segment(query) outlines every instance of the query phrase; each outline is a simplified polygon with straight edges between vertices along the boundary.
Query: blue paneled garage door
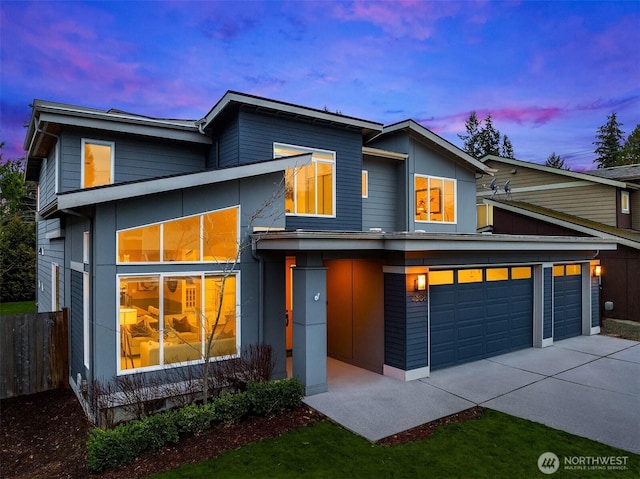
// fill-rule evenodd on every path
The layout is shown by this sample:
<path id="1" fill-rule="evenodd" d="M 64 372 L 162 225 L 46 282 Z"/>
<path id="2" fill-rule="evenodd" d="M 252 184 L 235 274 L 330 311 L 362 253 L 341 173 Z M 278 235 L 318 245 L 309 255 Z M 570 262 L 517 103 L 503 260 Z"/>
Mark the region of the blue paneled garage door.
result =
<path id="1" fill-rule="evenodd" d="M 554 322 L 553 335 L 554 341 L 582 335 L 582 288 L 581 265 L 577 264 L 568 264 L 566 265 L 555 265 L 553 271 L 554 279 L 553 283 L 554 291 Z"/>
<path id="2" fill-rule="evenodd" d="M 531 267 L 505 267 L 501 268 L 467 269 L 436 271 L 429 272 L 430 330 L 430 364 L 431 370 L 489 357 L 532 346 L 533 300 L 533 284 Z"/>

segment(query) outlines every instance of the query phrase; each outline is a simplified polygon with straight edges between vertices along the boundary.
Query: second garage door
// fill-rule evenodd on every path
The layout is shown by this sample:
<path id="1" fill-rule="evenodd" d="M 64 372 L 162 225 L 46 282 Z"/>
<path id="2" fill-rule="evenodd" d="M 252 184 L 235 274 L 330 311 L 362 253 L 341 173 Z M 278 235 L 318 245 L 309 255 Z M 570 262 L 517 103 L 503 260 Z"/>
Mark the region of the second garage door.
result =
<path id="1" fill-rule="evenodd" d="M 489 357 L 532 346 L 533 314 L 533 284 L 531 267 L 504 267 L 500 268 L 466 269 L 433 271 L 429 273 L 430 331 L 430 364 L 431 370 Z"/>
<path id="2" fill-rule="evenodd" d="M 577 264 L 555 265 L 553 269 L 554 282 L 553 280 L 554 293 L 553 314 L 554 322 L 553 335 L 554 341 L 582 335 L 582 288 L 581 265 Z"/>

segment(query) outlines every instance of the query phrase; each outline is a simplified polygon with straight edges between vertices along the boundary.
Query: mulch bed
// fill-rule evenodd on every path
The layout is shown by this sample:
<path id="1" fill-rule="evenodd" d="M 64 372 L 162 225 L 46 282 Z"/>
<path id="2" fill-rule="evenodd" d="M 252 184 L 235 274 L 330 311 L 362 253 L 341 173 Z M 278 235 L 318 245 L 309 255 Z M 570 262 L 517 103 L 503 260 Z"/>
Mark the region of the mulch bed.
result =
<path id="1" fill-rule="evenodd" d="M 227 450 L 235 449 L 252 442 L 281 435 L 299 427 L 325 420 L 323 415 L 306 406 L 293 411 L 266 418 L 249 418 L 237 425 L 218 425 L 205 434 L 182 438 L 178 444 L 141 455 L 131 463 L 116 470 L 105 471 L 101 474 L 90 474 L 86 464 L 86 441 L 91 427 L 71 390 L 55 390 L 42 393 L 3 400 L 0 404 L 0 478 L 32 479 L 70 478 L 77 479 L 91 477 L 98 479 L 144 478 L 155 473 L 172 469 L 179 466 L 212 458 Z M 405 443 L 429 437 L 439 426 L 479 418 L 483 413 L 483 408 L 476 407 L 380 440 L 377 444 L 388 445 Z"/>

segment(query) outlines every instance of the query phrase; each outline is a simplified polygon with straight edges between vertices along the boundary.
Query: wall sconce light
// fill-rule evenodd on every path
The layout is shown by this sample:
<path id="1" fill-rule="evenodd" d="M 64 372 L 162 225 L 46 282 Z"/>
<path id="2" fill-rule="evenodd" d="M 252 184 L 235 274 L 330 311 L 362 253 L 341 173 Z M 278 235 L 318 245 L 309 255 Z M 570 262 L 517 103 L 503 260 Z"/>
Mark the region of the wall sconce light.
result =
<path id="1" fill-rule="evenodd" d="M 414 287 L 415 291 L 425 291 L 426 289 L 426 275 L 422 274 L 421 274 L 417 276 L 417 278 L 414 283 Z"/>
<path id="2" fill-rule="evenodd" d="M 594 268 L 594 276 L 600 278 L 602 274 L 602 266 L 600 265 L 596 265 Z"/>

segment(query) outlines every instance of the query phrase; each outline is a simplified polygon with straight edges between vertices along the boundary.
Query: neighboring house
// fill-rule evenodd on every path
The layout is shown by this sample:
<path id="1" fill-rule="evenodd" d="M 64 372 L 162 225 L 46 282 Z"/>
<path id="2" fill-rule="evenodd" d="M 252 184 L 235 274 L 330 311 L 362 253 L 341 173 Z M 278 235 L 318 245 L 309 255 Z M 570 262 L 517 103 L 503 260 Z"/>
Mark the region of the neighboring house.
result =
<path id="1" fill-rule="evenodd" d="M 482 160 L 485 165 L 497 171 L 494 176 L 484 175 L 477 180 L 478 197 L 484 204 L 479 205 L 479 212 L 482 219 L 479 226 L 499 234 L 521 234 L 589 236 L 613 240 L 617 243 L 617 250 L 599 251 L 596 258 L 602 265 L 600 310 L 605 317 L 640 321 L 640 284 L 637 280 L 637 273 L 640 269 L 640 165 L 634 165 L 601 169 L 579 173 L 512 159 L 489 157 Z M 491 188 L 491 180 L 495 186 L 497 191 Z"/>
<path id="2" fill-rule="evenodd" d="M 326 355 L 378 372 L 406 380 L 428 376 L 431 370 L 531 346 L 542 347 L 567 336 L 598 333 L 598 292 L 590 273 L 592 258 L 616 244 L 599 238 L 491 235 L 476 234 L 475 180 L 490 168 L 412 120 L 388 125 L 234 92 L 227 92 L 206 116 L 196 121 L 155 119 L 114 110 L 104 111 L 35 100 L 25 143 L 28 154 L 26 177 L 39 183 L 37 301 L 40 312 L 68 308 L 70 320 L 70 381 L 77 391 L 84 382 L 137 373 L 154 375 L 203 362 L 206 334 L 215 328 L 212 355 L 217 361 L 236 357 L 244 345 L 264 342 L 273 346 L 276 357 L 275 377 L 285 377 L 287 349 L 292 351 L 293 374 L 302 380 L 307 395 L 327 391 Z M 566 270 L 567 291 L 551 290 L 552 269 Z M 569 303 L 566 309 L 551 312 L 559 297 Z"/>

